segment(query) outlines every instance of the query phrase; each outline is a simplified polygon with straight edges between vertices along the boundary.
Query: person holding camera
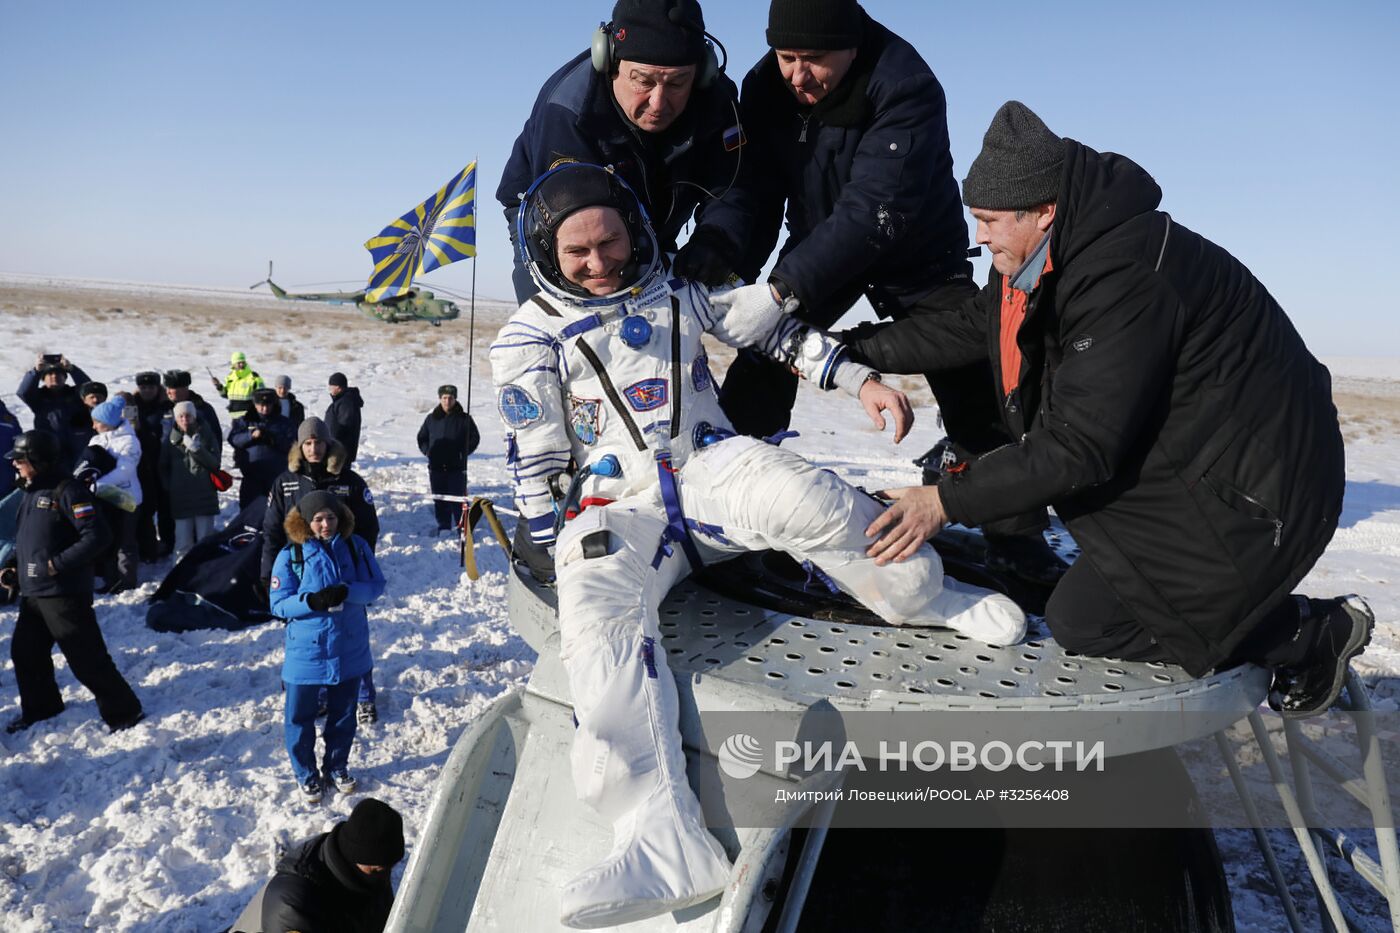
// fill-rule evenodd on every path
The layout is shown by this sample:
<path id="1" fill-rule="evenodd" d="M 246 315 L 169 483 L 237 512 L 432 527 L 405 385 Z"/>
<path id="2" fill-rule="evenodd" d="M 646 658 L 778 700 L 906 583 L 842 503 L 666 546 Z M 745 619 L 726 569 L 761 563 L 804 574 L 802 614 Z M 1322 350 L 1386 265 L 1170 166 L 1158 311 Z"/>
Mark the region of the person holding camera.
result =
<path id="1" fill-rule="evenodd" d="M 16 393 L 33 412 L 35 428 L 50 431 L 60 443 L 59 465 L 65 474 L 71 471 L 92 432 L 87 406 L 75 385 L 68 383 L 69 376 L 78 386 L 91 382 L 87 374 L 60 353 L 41 354 L 32 369 L 24 373 Z"/>
<path id="2" fill-rule="evenodd" d="M 286 747 L 296 779 L 306 803 L 318 802 L 327 786 L 333 786 L 342 793 L 352 793 L 356 783 L 348 770 L 348 757 L 356 730 L 356 702 L 362 678 L 372 670 L 366 607 L 384 593 L 385 579 L 367 542 L 355 534 L 355 520 L 349 508 L 333 493 L 317 490 L 304 495 L 287 513 L 284 526 L 289 542 L 278 554 L 269 583 L 271 612 L 286 621 L 283 675 L 286 697 L 284 718 Z M 325 751 L 319 771 L 315 759 L 315 723 L 322 689 L 326 695 Z"/>

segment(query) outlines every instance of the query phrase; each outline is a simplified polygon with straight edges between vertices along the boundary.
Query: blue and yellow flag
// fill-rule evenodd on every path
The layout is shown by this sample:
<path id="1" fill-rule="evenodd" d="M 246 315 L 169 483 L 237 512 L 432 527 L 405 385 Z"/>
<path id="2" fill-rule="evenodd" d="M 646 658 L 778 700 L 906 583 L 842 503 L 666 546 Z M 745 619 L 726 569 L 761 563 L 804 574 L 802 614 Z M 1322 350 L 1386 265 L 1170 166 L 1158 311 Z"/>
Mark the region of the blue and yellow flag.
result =
<path id="1" fill-rule="evenodd" d="M 475 256 L 475 226 L 476 162 L 471 162 L 431 197 L 392 223 L 364 244 L 375 263 L 366 294 L 367 301 L 380 301 L 407 293 L 415 277 L 458 260 Z"/>

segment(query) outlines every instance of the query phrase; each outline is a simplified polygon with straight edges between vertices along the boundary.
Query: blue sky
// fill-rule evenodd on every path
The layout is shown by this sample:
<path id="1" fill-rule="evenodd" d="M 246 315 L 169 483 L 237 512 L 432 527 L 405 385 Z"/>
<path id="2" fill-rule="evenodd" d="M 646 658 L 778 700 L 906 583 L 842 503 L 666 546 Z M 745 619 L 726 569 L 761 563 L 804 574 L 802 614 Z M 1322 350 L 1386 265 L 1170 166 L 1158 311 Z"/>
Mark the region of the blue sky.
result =
<path id="1" fill-rule="evenodd" d="M 0 119 L 0 271 L 203 285 L 244 285 L 262 277 L 269 257 L 286 286 L 365 278 L 371 266 L 362 242 L 441 185 L 474 156 L 481 158 L 478 294 L 508 297 L 510 261 L 504 221 L 492 198 L 503 162 L 544 78 L 586 44 L 611 3 L 556 0 L 515 3 L 224 2 L 36 3 L 0 0 Z M 1039 2 L 968 5 L 910 0 L 868 0 L 866 10 L 915 44 L 945 85 L 956 174 L 963 177 L 993 112 L 1008 97 L 1025 101 L 1058 133 L 1133 157 L 1159 180 L 1172 216 L 1242 258 L 1280 300 L 1316 353 L 1400 355 L 1395 289 L 1370 281 L 1400 257 L 1400 226 L 1389 221 L 1400 200 L 1400 71 L 1394 44 L 1400 37 L 1400 2 L 1372 2 Z M 706 23 L 727 45 L 736 82 L 764 51 L 765 2 L 708 0 Z M 472 272 L 465 262 L 430 274 L 423 283 L 465 290 Z"/>

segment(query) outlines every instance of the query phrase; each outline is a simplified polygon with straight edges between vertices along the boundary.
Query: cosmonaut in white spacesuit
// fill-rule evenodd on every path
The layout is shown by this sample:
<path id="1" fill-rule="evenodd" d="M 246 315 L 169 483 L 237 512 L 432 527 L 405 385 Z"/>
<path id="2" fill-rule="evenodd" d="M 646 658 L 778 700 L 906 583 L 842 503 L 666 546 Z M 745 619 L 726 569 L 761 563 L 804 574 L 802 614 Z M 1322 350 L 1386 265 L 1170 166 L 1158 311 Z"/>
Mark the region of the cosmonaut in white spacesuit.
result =
<path id="1" fill-rule="evenodd" d="M 520 514 L 536 546 L 554 546 L 561 642 L 578 724 L 571 757 L 576 794 L 614 824 L 614 849 L 604 861 L 568 882 L 562 896 L 562 921 L 580 928 L 614 925 L 676 910 L 720 894 L 729 879 L 730 859 L 706 827 L 699 802 L 688 783 L 678 724 L 677 690 L 659 642 L 658 605 L 674 584 L 701 564 L 750 550 L 777 549 L 814 564 L 844 590 L 894 625 L 945 625 L 991 644 L 1013 644 L 1024 635 L 1025 616 L 1010 599 L 943 578 L 940 559 L 927 544 L 910 560 L 876 567 L 864 531 L 884 508 L 876 499 L 800 456 L 759 440 L 735 435 L 720 406 L 700 335 L 707 331 L 731 346 L 757 345 L 825 390 L 838 386 L 858 396 L 879 426 L 889 411 L 901 436 L 912 416 L 903 394 L 881 384 L 873 370 L 848 360 L 841 343 L 772 308 L 669 277 L 642 207 L 625 183 L 600 166 L 569 162 L 540 177 L 522 201 L 517 229 L 519 247 L 542 292 L 521 306 L 502 329 L 489 351 Z"/>

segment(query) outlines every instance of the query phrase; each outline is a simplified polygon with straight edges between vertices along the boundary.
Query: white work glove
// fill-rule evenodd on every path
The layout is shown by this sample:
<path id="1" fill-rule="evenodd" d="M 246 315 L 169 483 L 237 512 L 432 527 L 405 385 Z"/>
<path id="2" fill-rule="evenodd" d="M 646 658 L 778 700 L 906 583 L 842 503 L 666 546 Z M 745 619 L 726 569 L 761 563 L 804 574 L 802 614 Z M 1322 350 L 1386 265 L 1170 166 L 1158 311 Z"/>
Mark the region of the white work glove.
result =
<path id="1" fill-rule="evenodd" d="M 782 318 L 785 308 L 775 299 L 770 284 L 761 283 L 741 287 L 710 297 L 711 307 L 724 316 L 722 326 L 736 346 L 749 346 L 760 342 L 770 334 Z"/>
<path id="2" fill-rule="evenodd" d="M 199 436 L 194 434 L 186 434 L 182 440 L 182 446 L 192 452 L 200 449 L 200 443 Z"/>

